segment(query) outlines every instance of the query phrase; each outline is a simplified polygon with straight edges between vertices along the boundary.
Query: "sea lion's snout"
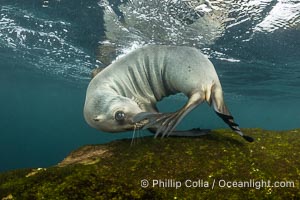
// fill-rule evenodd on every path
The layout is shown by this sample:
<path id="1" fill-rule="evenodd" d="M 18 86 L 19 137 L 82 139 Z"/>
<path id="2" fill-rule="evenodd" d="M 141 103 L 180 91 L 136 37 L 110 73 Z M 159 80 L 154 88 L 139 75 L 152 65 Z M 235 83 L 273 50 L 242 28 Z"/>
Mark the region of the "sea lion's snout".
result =
<path id="1" fill-rule="evenodd" d="M 102 119 L 101 115 L 97 115 L 99 116 L 95 116 L 92 120 L 96 122 L 102 121 L 100 120 Z"/>

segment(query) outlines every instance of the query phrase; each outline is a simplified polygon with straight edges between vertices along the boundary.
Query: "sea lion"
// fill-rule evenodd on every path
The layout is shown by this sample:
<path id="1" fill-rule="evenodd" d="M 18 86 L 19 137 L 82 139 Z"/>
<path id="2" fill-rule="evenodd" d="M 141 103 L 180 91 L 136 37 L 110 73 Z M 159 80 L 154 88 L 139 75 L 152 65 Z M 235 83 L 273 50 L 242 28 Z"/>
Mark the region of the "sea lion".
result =
<path id="1" fill-rule="evenodd" d="M 131 130 L 138 128 L 149 129 L 155 132 L 155 137 L 161 134 L 163 137 L 172 133 L 180 121 L 192 110 L 204 101 L 213 107 L 218 116 L 222 118 L 229 127 L 249 142 L 254 141 L 251 137 L 244 135 L 237 124 L 235 123 L 233 118 L 224 102 L 222 88 L 217 74 L 213 65 L 208 58 L 197 49 L 192 47 L 175 46 L 155 45 L 147 45 L 132 52 L 118 59 L 100 72 L 92 79 L 87 89 L 85 105 L 84 106 L 84 115 L 85 119 L 89 125 L 97 129 L 108 132 L 119 132 Z M 156 107 L 156 103 L 165 97 L 177 93 L 183 93 L 188 97 L 188 101 L 182 108 L 175 112 L 169 113 L 160 113 Z"/>

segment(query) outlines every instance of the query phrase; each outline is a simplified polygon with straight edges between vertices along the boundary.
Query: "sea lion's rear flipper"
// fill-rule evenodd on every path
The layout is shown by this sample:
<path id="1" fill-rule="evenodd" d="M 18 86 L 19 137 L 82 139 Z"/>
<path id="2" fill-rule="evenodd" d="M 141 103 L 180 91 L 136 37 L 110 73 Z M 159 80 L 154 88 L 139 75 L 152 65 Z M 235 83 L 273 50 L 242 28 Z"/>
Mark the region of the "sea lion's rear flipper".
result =
<path id="1" fill-rule="evenodd" d="M 221 91 L 221 87 L 217 87 L 219 88 L 213 88 L 212 94 L 211 99 L 212 97 L 212 102 L 214 109 L 216 113 L 232 130 L 237 133 L 241 136 L 247 141 L 249 142 L 253 142 L 254 140 L 252 137 L 244 135 L 242 131 L 240 129 L 238 124 L 234 122 L 234 118 L 233 117 L 230 113 L 225 103 L 224 104 L 222 89 Z"/>
<path id="2" fill-rule="evenodd" d="M 163 137 L 170 134 L 176 127 L 183 118 L 192 110 L 196 107 L 203 102 L 204 98 L 198 93 L 193 93 L 195 94 L 191 95 L 188 101 L 185 106 L 176 112 L 170 113 L 141 113 L 135 116 L 133 120 L 134 122 L 138 122 L 143 120 L 148 119 L 148 123 L 143 127 L 143 129 L 156 128 L 155 138 L 159 135 L 163 135 L 161 136 Z"/>

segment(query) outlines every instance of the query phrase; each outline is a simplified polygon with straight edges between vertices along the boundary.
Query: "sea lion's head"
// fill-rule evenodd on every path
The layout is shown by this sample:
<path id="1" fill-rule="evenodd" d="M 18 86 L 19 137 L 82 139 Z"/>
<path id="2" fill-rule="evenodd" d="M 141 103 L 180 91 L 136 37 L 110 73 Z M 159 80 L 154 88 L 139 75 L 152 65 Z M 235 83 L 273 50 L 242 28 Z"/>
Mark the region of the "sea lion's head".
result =
<path id="1" fill-rule="evenodd" d="M 133 117 L 139 113 L 143 112 L 137 103 L 133 100 L 129 98 L 118 95 L 113 95 L 109 93 L 102 93 L 100 94 L 96 94 L 87 96 L 84 108 L 84 116 L 87 123 L 91 126 L 99 130 L 107 132 L 120 132 L 132 130 L 137 127 L 138 124 L 133 121 Z"/>

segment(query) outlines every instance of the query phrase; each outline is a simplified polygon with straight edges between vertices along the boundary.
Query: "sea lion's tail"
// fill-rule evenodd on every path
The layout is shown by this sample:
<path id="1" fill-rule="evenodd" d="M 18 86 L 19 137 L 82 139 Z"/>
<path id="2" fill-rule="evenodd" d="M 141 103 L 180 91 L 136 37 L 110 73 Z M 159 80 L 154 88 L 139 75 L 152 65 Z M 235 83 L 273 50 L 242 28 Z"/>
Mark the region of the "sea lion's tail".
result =
<path id="1" fill-rule="evenodd" d="M 212 89 L 211 98 L 211 102 L 210 102 L 213 106 L 214 109 L 216 113 L 233 131 L 237 133 L 249 142 L 253 142 L 254 140 L 252 137 L 244 135 L 242 131 L 240 130 L 239 125 L 234 122 L 234 118 L 233 117 L 230 113 L 225 103 L 223 98 L 223 94 L 221 86 L 217 86 L 215 85 Z"/>

